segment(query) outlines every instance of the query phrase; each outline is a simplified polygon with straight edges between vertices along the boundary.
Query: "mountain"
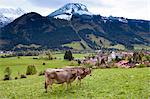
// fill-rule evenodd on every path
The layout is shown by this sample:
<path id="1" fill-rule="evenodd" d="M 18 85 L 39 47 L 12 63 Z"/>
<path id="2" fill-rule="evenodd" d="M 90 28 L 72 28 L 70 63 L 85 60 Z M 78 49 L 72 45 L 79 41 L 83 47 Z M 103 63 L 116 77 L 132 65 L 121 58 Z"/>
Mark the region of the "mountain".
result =
<path id="1" fill-rule="evenodd" d="M 0 28 L 3 27 L 14 20 L 19 17 L 25 13 L 25 11 L 20 8 L 15 9 L 11 8 L 0 8 Z"/>
<path id="2" fill-rule="evenodd" d="M 4 27 L 0 29 L 0 35 L 1 33 L 0 42 L 0 50 L 17 50 L 24 49 L 22 50 L 31 49 L 72 49 L 72 48 L 76 50 L 90 50 L 94 49 L 94 50 L 103 48 L 110 49 L 133 49 L 139 47 L 146 48 L 150 48 L 150 32 L 149 27 L 150 21 L 144 20 L 129 19 L 121 17 L 117 17 L 109 16 L 111 17 L 106 17 L 99 15 L 76 14 L 72 14 L 71 19 L 69 20 L 57 18 L 51 16 L 47 16 L 45 17 L 40 15 L 40 14 L 33 12 L 31 12 L 23 15 L 15 20 Z M 56 10 L 55 12 L 56 12 L 60 10 Z"/>
<path id="3" fill-rule="evenodd" d="M 49 17 L 52 17 L 62 19 L 70 20 L 72 17 L 72 15 L 77 14 L 82 15 L 86 14 L 84 15 L 92 15 L 92 13 L 90 13 L 85 5 L 78 3 L 69 3 L 67 4 L 55 11 L 50 14 L 49 13 Z"/>

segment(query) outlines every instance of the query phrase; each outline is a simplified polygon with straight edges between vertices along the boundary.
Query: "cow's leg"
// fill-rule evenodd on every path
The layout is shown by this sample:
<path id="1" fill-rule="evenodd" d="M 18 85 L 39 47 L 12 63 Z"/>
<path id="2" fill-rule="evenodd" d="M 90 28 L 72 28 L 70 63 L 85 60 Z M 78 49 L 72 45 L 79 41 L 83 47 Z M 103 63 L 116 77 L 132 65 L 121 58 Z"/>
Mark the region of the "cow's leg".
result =
<path id="1" fill-rule="evenodd" d="M 63 88 L 64 84 L 64 83 L 61 84 Z"/>
<path id="2" fill-rule="evenodd" d="M 80 85 L 81 87 L 81 79 L 79 78 L 78 77 L 76 85 Z"/>
<path id="3" fill-rule="evenodd" d="M 79 82 L 77 78 L 76 85 L 78 85 L 78 81 Z"/>
<path id="4" fill-rule="evenodd" d="M 80 80 L 80 87 L 82 83 L 81 80 L 80 78 Z"/>
<path id="5" fill-rule="evenodd" d="M 49 84 L 48 83 L 45 79 L 45 89 L 46 91 L 45 92 L 47 93 L 47 89 Z"/>
<path id="6" fill-rule="evenodd" d="M 53 80 L 50 80 L 49 85 L 50 83 L 50 89 L 52 92 L 52 88 Z"/>
<path id="7" fill-rule="evenodd" d="M 68 90 L 69 84 L 70 83 L 66 82 L 66 90 Z"/>
<path id="8" fill-rule="evenodd" d="M 45 80 L 45 88 L 46 92 L 45 90 L 46 94 L 47 92 L 48 87 L 49 85 L 52 92 L 52 87 L 53 81 L 51 80 Z"/>
<path id="9" fill-rule="evenodd" d="M 68 83 L 66 83 L 66 90 L 68 90 Z"/>
<path id="10" fill-rule="evenodd" d="M 79 86 L 81 86 L 81 79 L 78 79 Z"/>
<path id="11" fill-rule="evenodd" d="M 71 83 L 72 82 L 68 83 L 71 89 L 72 89 L 71 84 Z"/>

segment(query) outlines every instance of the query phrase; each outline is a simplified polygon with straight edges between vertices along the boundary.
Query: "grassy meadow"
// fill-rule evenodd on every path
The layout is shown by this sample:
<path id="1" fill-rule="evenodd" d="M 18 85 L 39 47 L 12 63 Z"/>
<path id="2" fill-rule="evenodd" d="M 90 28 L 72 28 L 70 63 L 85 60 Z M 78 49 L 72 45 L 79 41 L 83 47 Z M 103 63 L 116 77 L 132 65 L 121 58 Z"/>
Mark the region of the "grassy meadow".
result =
<path id="1" fill-rule="evenodd" d="M 4 58 L 0 58 L 0 79 L 4 78 L 3 77 L 3 74 L 6 67 L 10 67 L 12 71 L 12 76 L 14 77 L 18 75 L 18 71 L 21 74 L 25 74 L 26 72 L 27 66 L 30 65 L 35 65 L 38 71 L 38 72 L 43 71 L 47 68 L 59 68 L 69 65 L 77 65 L 77 63 L 76 62 L 72 62 L 71 60 L 71 62 L 64 60 L 63 59 L 63 55 L 65 54 L 57 54 L 52 57 L 54 57 L 58 58 L 55 60 L 39 59 L 32 59 L 35 58 L 39 58 L 44 56 L 25 56 L 21 57 L 17 58 L 19 57 Z M 74 54 L 75 59 L 76 58 L 80 58 L 84 56 L 83 54 Z M 42 64 L 45 63 L 45 65 Z M 44 57 L 46 57 L 45 55 Z"/>
<path id="2" fill-rule="evenodd" d="M 56 68 L 63 67 L 69 65 L 74 65 L 78 64 L 74 62 L 70 62 L 63 60 L 63 54 L 56 54 L 57 59 L 55 60 L 33 59 L 33 56 L 27 57 L 28 56 L 24 57 L 16 58 L 18 57 L 6 58 L 0 58 L 0 99 L 148 99 L 150 96 L 150 72 L 150 68 L 143 68 L 123 69 L 119 68 L 105 69 L 96 69 L 92 71 L 92 76 L 87 76 L 82 82 L 82 86 L 76 85 L 76 81 L 72 83 L 72 87 L 67 90 L 65 85 L 64 86 L 56 84 L 54 84 L 52 92 L 48 91 L 48 93 L 44 93 L 44 76 L 38 76 L 38 74 L 30 76 L 27 76 L 27 78 L 14 80 L 4 81 L 2 80 L 4 75 L 4 69 L 8 66 L 11 68 L 12 72 L 12 76 L 13 80 L 17 75 L 18 77 L 18 72 L 21 74 L 25 74 L 28 65 L 33 64 L 35 65 L 38 71 L 39 72 L 44 70 L 47 68 Z M 75 59 L 76 58 L 80 58 L 84 56 L 83 54 L 74 54 Z M 41 64 L 45 63 L 45 65 Z"/>

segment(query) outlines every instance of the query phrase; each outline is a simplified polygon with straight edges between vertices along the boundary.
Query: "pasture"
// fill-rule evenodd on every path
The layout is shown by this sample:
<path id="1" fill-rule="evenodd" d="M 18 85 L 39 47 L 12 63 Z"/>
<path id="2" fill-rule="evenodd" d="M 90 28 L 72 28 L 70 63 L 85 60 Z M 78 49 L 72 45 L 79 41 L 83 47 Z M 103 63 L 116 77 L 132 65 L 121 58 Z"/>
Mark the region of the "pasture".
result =
<path id="1" fill-rule="evenodd" d="M 150 96 L 150 86 L 149 82 L 150 78 L 150 68 L 143 68 L 123 69 L 119 68 L 105 69 L 96 69 L 92 71 L 92 76 L 88 76 L 84 79 L 82 81 L 82 86 L 76 85 L 76 81 L 72 83 L 72 87 L 67 90 L 65 85 L 64 86 L 56 84 L 53 85 L 53 90 L 52 92 L 48 91 L 48 93 L 44 93 L 45 89 L 44 88 L 44 76 L 40 76 L 36 75 L 28 76 L 24 79 L 19 79 L 15 80 L 3 81 L 4 69 L 8 66 L 10 67 L 12 71 L 12 75 L 13 79 L 18 75 L 18 71 L 21 74 L 25 74 L 27 66 L 30 64 L 34 64 L 39 72 L 47 68 L 56 68 L 63 67 L 68 65 L 73 64 L 75 65 L 76 63 L 69 62 L 62 59 L 64 55 L 60 54 L 55 56 L 59 59 L 53 60 L 32 59 L 34 58 L 32 57 L 24 57 L 16 58 L 18 57 L 8 58 L 0 58 L 0 99 L 53 99 L 105 99 L 127 99 L 125 98 L 132 99 L 148 99 Z M 77 54 L 73 57 L 79 58 L 85 56 L 81 54 Z M 43 66 L 42 63 L 47 63 Z"/>

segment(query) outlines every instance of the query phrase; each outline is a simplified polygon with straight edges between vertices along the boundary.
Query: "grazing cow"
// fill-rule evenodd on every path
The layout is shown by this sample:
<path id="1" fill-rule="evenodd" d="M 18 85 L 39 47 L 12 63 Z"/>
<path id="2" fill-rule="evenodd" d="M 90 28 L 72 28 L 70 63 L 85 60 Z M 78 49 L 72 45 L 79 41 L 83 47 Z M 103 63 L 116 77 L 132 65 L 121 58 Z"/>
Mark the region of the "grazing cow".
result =
<path id="1" fill-rule="evenodd" d="M 47 89 L 50 84 L 51 91 L 52 89 L 52 84 L 54 83 L 58 84 L 62 84 L 66 83 L 67 84 L 67 88 L 68 90 L 68 85 L 72 86 L 71 85 L 71 83 L 77 78 L 80 83 L 81 86 L 81 80 L 91 73 L 91 69 L 90 68 L 80 67 L 82 66 L 77 67 L 73 67 L 70 66 L 66 67 L 62 69 L 47 69 L 45 72 L 45 88 L 47 93 Z"/>
<path id="2" fill-rule="evenodd" d="M 45 88 L 47 93 L 47 90 L 49 84 L 52 91 L 52 85 L 53 83 L 60 84 L 66 83 L 67 84 L 67 88 L 68 90 L 68 85 L 72 86 L 71 85 L 71 81 L 72 83 L 76 78 L 77 77 L 76 74 L 77 74 L 75 70 L 71 70 L 67 69 L 69 70 L 65 69 L 67 70 L 61 69 L 47 69 L 45 72 Z"/>

